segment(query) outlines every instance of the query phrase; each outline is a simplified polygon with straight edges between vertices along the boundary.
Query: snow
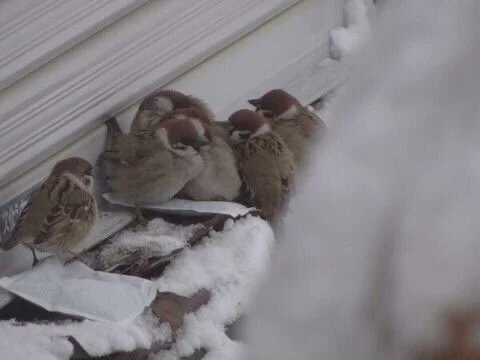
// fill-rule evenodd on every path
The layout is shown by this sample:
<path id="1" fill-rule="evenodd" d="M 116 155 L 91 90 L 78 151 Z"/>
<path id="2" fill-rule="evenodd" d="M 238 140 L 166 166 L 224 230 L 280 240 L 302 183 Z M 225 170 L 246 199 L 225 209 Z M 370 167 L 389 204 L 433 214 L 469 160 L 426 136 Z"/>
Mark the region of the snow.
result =
<path id="1" fill-rule="evenodd" d="M 219 232 L 212 231 L 199 245 L 184 250 L 166 269 L 163 276 L 154 282 L 158 291 L 169 291 L 189 297 L 202 288 L 211 291 L 211 301 L 196 312 L 186 316 L 183 327 L 178 330 L 174 347 L 169 351 L 163 351 L 151 357 L 154 359 L 178 359 L 182 356 L 191 355 L 195 350 L 203 347 L 208 349 L 207 359 L 240 359 L 244 351 L 244 345 L 227 337 L 224 330 L 227 325 L 232 323 L 244 313 L 251 297 L 261 280 L 268 267 L 274 240 L 273 232 L 268 223 L 257 217 L 248 216 L 237 221 L 227 220 L 224 229 Z M 169 341 L 172 337 L 170 326 L 166 324 L 160 326 L 153 318 L 149 310 L 137 319 L 132 325 L 122 326 L 117 323 L 88 321 L 66 324 L 34 324 L 20 325 L 12 321 L 0 321 L 0 330 L 3 334 L 0 340 L 0 359 L 25 359 L 34 357 L 39 360 L 56 359 L 68 359 L 72 351 L 72 347 L 63 336 L 72 335 L 91 355 L 102 355 L 117 351 L 129 351 L 139 347 L 148 348 L 156 341 Z M 161 219 L 151 220 L 146 229 L 138 228 L 121 232 L 112 241 L 109 251 L 125 249 L 130 250 L 142 247 L 168 252 L 175 248 L 184 246 L 187 240 L 198 225 L 186 227 L 170 224 Z"/>
<path id="2" fill-rule="evenodd" d="M 344 0 L 344 7 L 343 11 L 344 21 L 344 26 L 330 31 L 330 54 L 331 58 L 338 60 L 357 51 L 366 41 L 370 36 L 371 31 L 368 16 L 368 9 L 365 2 L 367 0 Z"/>
<path id="3" fill-rule="evenodd" d="M 0 339 L 0 358 L 14 360 L 32 359 L 45 360 L 70 359 L 74 348 L 65 336 L 73 336 L 87 352 L 93 356 L 99 356 L 116 351 L 131 351 L 137 348 L 149 348 L 155 341 L 167 341 L 171 338 L 168 326 L 164 325 L 159 326 L 153 315 L 149 312 L 137 319 L 134 323 L 127 326 L 123 326 L 116 323 L 98 322 L 87 320 L 77 323 L 73 322 L 61 325 L 43 324 L 20 324 L 13 321 L 0 322 L 0 331 L 2 335 Z"/>
<path id="4" fill-rule="evenodd" d="M 152 256 L 161 256 L 170 254 L 174 250 L 185 247 L 188 240 L 196 229 L 202 227 L 202 225 L 178 226 L 167 222 L 160 218 L 149 221 L 146 229 L 140 226 L 137 228 L 125 230 L 119 233 L 113 237 L 110 243 L 103 247 L 100 253 L 96 255 L 96 259 L 101 265 L 101 269 L 109 269 L 112 265 L 119 264 L 121 259 L 138 251 L 143 251 L 145 255 Z"/>
<path id="5" fill-rule="evenodd" d="M 413 352 L 439 345 L 445 334 L 444 322 L 449 309 L 467 310 L 480 304 L 479 272 L 480 224 L 477 218 L 480 208 L 479 106 L 478 97 L 480 92 L 478 18 L 480 2 L 465 0 L 406 0 L 401 2 L 391 1 L 365 54 L 361 54 L 350 81 L 331 109 L 329 135 L 320 147 L 310 173 L 292 201 L 280 244 L 279 257 L 273 267 L 270 280 L 261 290 L 246 331 L 251 343 L 250 359 L 409 359 Z"/>
<path id="6" fill-rule="evenodd" d="M 192 354 L 196 348 L 204 347 L 209 350 L 208 359 L 240 359 L 245 349 L 241 344 L 228 338 L 225 334 L 225 326 L 232 323 L 244 313 L 251 297 L 269 266 L 274 237 L 271 228 L 264 220 L 252 216 L 235 222 L 228 220 L 223 232 L 213 232 L 201 244 L 182 253 L 157 282 L 159 291 L 171 291 L 180 295 L 189 296 L 202 288 L 211 290 L 211 301 L 194 313 L 185 316 L 184 325 L 177 336 L 174 348 L 167 353 L 163 352 L 158 355 L 158 359 L 165 357 L 174 359 Z"/>

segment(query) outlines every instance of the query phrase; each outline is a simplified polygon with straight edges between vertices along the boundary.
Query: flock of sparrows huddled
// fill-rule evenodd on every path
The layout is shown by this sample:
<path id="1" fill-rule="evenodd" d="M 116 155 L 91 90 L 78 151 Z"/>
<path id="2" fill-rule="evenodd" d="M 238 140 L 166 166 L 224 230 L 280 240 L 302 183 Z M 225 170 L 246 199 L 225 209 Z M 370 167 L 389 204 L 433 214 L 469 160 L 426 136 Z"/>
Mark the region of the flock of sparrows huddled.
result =
<path id="1" fill-rule="evenodd" d="M 101 163 L 104 168 L 107 183 L 112 193 L 118 198 L 135 205 L 139 221 L 144 221 L 140 209 L 144 203 L 158 203 L 167 201 L 175 196 L 198 201 L 236 201 L 258 208 L 265 218 L 273 224 L 277 221 L 293 187 L 295 173 L 308 162 L 309 148 L 322 132 L 324 125 L 320 118 L 309 111 L 294 97 L 283 90 L 276 89 L 268 92 L 258 99 L 249 100 L 255 111 L 244 109 L 233 113 L 226 122 L 217 122 L 208 106 L 197 98 L 172 90 L 161 90 L 145 98 L 141 103 L 131 125 L 131 132 L 125 135 L 119 131 L 112 133 L 108 149 L 101 154 Z M 20 215 L 11 238 L 0 246 L 4 250 L 8 250 L 21 243 L 31 248 L 34 258 L 34 266 L 37 261 L 35 250 L 50 252 L 61 258 L 73 256 L 71 249 L 85 238 L 93 227 L 97 214 L 97 208 L 93 190 L 93 166 L 83 158 L 73 157 L 58 162 L 40 188 L 33 193 L 29 202 Z"/>

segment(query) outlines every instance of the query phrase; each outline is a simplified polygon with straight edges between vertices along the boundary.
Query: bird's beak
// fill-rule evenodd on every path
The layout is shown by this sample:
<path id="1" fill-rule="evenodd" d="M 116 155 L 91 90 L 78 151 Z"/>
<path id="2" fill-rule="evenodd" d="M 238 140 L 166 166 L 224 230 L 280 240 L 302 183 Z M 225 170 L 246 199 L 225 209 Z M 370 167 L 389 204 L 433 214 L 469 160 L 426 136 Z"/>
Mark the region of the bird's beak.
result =
<path id="1" fill-rule="evenodd" d="M 258 108 L 260 106 L 261 100 L 259 99 L 252 99 L 248 100 L 249 103 L 256 108 Z"/>

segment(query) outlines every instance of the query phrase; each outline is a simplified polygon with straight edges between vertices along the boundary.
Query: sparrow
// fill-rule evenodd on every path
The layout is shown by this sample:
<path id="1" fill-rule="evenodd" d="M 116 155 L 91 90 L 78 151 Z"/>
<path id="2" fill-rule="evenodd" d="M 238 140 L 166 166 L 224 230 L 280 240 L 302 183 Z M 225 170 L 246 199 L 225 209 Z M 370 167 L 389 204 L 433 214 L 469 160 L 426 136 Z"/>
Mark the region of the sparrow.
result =
<path id="1" fill-rule="evenodd" d="M 212 114 L 209 115 L 197 107 L 190 107 L 176 110 L 171 113 L 171 117 L 186 117 L 195 118 L 201 121 L 204 126 L 208 128 L 210 133 L 214 136 L 222 138 L 226 143 L 230 145 L 230 140 L 228 126 L 228 122 L 223 121 L 223 122 L 216 121 Z"/>
<path id="2" fill-rule="evenodd" d="M 52 253 L 60 258 L 74 256 L 71 249 L 86 237 L 94 225 L 97 214 L 97 207 L 95 198 L 93 194 L 93 167 L 88 161 L 78 157 L 71 157 L 58 162 L 54 167 L 50 174 L 38 189 L 34 191 L 29 201 L 23 210 L 14 228 L 11 238 L 0 246 L 4 250 L 9 250 L 19 244 L 23 244 L 32 250 L 34 267 L 38 261 L 34 250 Z"/>
<path id="3" fill-rule="evenodd" d="M 203 167 L 199 174 L 189 181 L 181 191 L 181 195 L 196 201 L 210 201 L 214 200 L 227 201 L 232 201 L 240 195 L 241 181 L 238 171 L 235 157 L 232 149 L 228 143 L 217 133 L 215 124 L 201 117 L 202 113 L 196 109 L 188 108 L 184 109 L 176 110 L 172 115 L 174 119 L 187 119 L 193 123 L 207 138 L 210 142 L 209 146 L 202 147 L 199 152 L 203 160 Z"/>
<path id="4" fill-rule="evenodd" d="M 142 101 L 131 125 L 131 131 L 141 130 L 145 130 L 162 121 L 174 111 L 178 109 L 196 109 L 200 114 L 197 115 L 205 118 L 209 122 L 214 122 L 214 115 L 207 105 L 201 100 L 193 96 L 184 94 L 178 91 L 172 90 L 160 90 L 148 96 Z"/>
<path id="5" fill-rule="evenodd" d="M 249 103 L 255 107 L 257 112 L 267 118 L 271 119 L 272 129 L 280 135 L 292 152 L 295 160 L 298 166 L 302 167 L 308 158 L 308 151 L 311 144 L 326 127 L 321 119 L 302 105 L 296 98 L 284 90 L 279 89 L 275 89 L 265 93 L 261 98 L 248 100 Z"/>
<path id="6" fill-rule="evenodd" d="M 203 167 L 203 160 L 199 153 L 200 149 L 210 143 L 202 127 L 188 119 L 171 118 L 147 130 L 140 130 L 119 136 L 109 149 L 103 152 L 101 158 L 110 166 L 110 173 L 107 182 L 115 196 L 127 202 L 134 204 L 139 215 L 139 209 L 143 203 L 161 203 L 169 200 L 179 192 L 187 182 L 199 174 Z"/>
<path id="7" fill-rule="evenodd" d="M 228 120 L 231 126 L 231 137 L 236 146 L 240 172 L 248 195 L 252 204 L 260 210 L 266 219 L 273 223 L 277 222 L 288 199 L 289 192 L 293 189 L 295 165 L 292 153 L 279 135 L 272 130 L 271 126 L 265 118 L 259 114 L 249 110 L 243 109 L 232 114 Z"/>

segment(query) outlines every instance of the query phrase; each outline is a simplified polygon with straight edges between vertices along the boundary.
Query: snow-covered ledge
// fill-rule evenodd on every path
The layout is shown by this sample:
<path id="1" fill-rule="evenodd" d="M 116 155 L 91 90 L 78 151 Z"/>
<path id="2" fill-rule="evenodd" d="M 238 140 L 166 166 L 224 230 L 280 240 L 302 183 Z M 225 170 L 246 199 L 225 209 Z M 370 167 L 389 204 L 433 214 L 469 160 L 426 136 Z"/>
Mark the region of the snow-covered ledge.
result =
<path id="1" fill-rule="evenodd" d="M 172 80 L 299 1 L 297 0 L 207 0 L 167 0 L 148 2 L 110 26 L 54 59 L 44 66 L 0 92 L 0 186 L 10 181 L 97 126 L 110 114 L 116 113 L 154 89 Z"/>
<path id="2" fill-rule="evenodd" d="M 99 0 L 61 0 L 3 0 L 0 5 L 0 91 L 50 60 L 133 10 L 148 0 L 117 0 L 113 1 Z"/>

